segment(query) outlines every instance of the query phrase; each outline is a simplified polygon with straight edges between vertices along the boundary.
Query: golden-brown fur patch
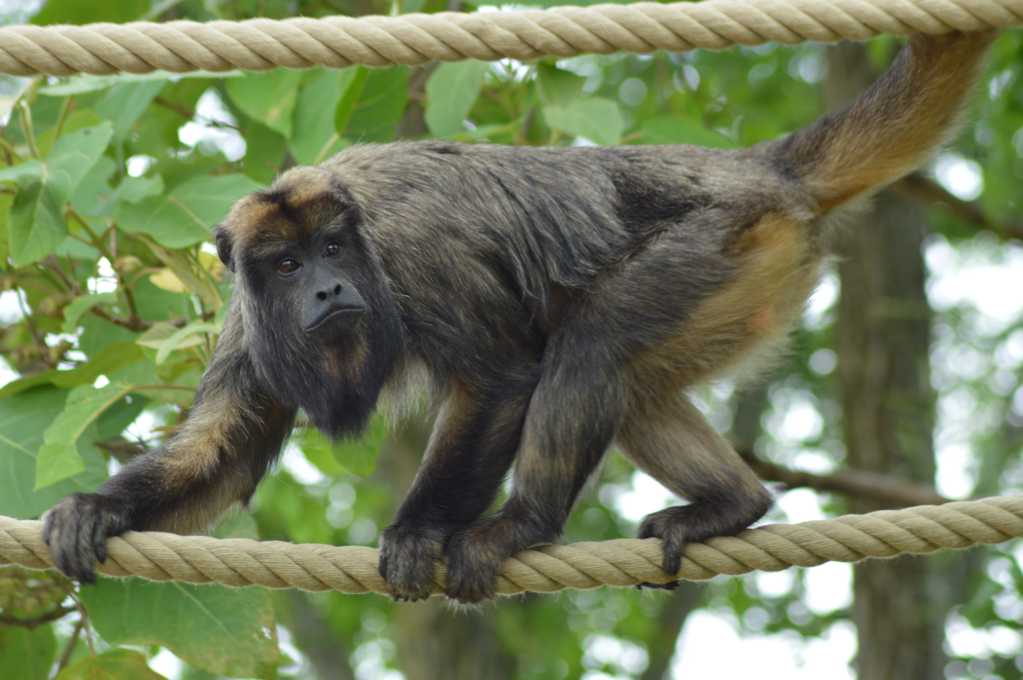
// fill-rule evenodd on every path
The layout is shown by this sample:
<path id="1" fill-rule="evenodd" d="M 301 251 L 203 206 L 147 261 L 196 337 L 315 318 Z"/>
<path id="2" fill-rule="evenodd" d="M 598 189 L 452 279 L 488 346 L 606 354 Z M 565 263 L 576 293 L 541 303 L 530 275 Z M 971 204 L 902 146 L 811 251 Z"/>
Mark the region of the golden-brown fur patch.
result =
<path id="1" fill-rule="evenodd" d="M 242 198 L 233 206 L 222 226 L 237 240 L 244 242 L 259 234 L 271 234 L 285 240 L 298 240 L 307 236 L 335 216 L 343 206 L 329 172 L 319 167 L 296 167 L 281 175 L 269 189 Z"/>
<path id="2" fill-rule="evenodd" d="M 230 432 L 244 426 L 242 416 L 234 402 L 225 395 L 215 393 L 207 396 L 202 404 L 193 409 L 183 429 L 178 432 L 168 447 L 168 453 L 159 460 L 166 473 L 165 481 L 168 488 L 183 488 L 197 480 L 209 479 L 222 462 L 220 458 L 233 450 L 229 440 Z"/>
<path id="3" fill-rule="evenodd" d="M 700 382 L 729 369 L 734 369 L 739 360 L 754 355 L 784 339 L 786 332 L 799 315 L 816 282 L 820 255 L 806 232 L 808 225 L 785 215 L 769 213 L 734 242 L 733 251 L 739 267 L 733 280 L 702 302 L 663 345 L 645 352 L 633 362 L 633 370 L 642 375 L 639 384 L 661 383 L 669 376 L 666 389 L 675 389 Z"/>

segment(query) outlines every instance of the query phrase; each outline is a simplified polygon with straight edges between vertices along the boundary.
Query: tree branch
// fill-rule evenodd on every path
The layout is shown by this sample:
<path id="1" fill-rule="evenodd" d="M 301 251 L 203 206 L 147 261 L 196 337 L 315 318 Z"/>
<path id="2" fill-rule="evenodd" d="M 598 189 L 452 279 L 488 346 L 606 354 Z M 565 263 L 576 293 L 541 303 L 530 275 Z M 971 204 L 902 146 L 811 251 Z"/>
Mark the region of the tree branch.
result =
<path id="1" fill-rule="evenodd" d="M 988 231 L 1004 239 L 1023 240 L 1023 223 L 1018 222 L 1008 223 L 995 223 L 988 218 L 976 202 L 963 200 L 953 195 L 935 181 L 917 172 L 904 178 L 893 186 L 896 191 L 911 198 L 929 203 L 940 203 L 955 216 L 981 230 Z"/>
<path id="2" fill-rule="evenodd" d="M 876 473 L 847 469 L 828 474 L 819 474 L 796 470 L 761 459 L 747 449 L 739 453 L 763 480 L 782 483 L 786 488 L 810 488 L 820 491 L 834 492 L 858 498 L 869 499 L 894 507 L 941 504 L 949 501 L 930 486 Z"/>

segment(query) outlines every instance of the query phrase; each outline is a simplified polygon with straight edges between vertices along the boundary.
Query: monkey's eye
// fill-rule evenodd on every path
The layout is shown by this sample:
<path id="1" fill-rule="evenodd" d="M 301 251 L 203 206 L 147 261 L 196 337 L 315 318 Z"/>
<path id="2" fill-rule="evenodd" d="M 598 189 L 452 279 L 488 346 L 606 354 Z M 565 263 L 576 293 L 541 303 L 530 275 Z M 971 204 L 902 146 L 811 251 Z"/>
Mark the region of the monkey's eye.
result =
<path id="1" fill-rule="evenodd" d="M 340 247 L 337 243 L 333 242 L 327 242 L 325 249 L 325 256 L 332 257 L 338 255 L 340 251 Z"/>
<path id="2" fill-rule="evenodd" d="M 299 262 L 293 258 L 288 257 L 279 261 L 276 266 L 277 272 L 282 275 L 287 276 L 296 272 L 301 266 Z"/>

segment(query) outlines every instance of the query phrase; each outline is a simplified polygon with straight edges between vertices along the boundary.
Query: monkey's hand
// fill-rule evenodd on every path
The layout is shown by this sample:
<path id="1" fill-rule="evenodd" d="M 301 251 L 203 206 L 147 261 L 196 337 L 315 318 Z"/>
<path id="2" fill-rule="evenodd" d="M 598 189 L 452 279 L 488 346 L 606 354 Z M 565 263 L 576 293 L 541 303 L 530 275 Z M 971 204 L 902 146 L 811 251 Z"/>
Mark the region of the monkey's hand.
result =
<path id="1" fill-rule="evenodd" d="M 442 554 L 444 540 L 450 532 L 440 528 L 414 523 L 395 523 L 385 529 L 380 540 L 379 573 L 389 585 L 394 599 L 400 601 L 416 601 L 428 598 L 433 591 L 435 566 Z"/>
<path id="2" fill-rule="evenodd" d="M 77 493 L 66 498 L 49 511 L 44 518 L 43 538 L 48 547 L 56 567 L 67 576 L 83 583 L 92 583 L 96 581 L 95 564 L 107 560 L 106 538 L 122 534 L 130 528 L 131 511 L 126 503 L 112 497 L 99 494 Z"/>

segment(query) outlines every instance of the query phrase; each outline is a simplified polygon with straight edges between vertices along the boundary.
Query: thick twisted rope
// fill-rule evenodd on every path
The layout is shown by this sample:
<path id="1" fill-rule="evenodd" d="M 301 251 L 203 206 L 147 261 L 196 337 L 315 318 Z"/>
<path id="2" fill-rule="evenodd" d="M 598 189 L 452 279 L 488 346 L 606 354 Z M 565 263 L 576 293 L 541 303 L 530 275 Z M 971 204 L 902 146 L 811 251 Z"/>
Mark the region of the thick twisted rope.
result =
<path id="1" fill-rule="evenodd" d="M 699 3 L 606 5 L 506 12 L 415 14 L 380 17 L 228 21 L 108 24 L 100 23 L 82 26 L 15 26 L 0 28 L 0 72 L 18 75 L 171 71 L 264 70 L 280 66 L 291 67 L 410 64 L 469 59 L 493 60 L 508 57 L 527 61 L 547 55 L 566 57 L 586 53 L 677 51 L 779 42 L 862 40 L 878 34 L 944 33 L 953 30 L 974 31 L 1023 25 L 1023 0 L 709 0 Z"/>
<path id="2" fill-rule="evenodd" d="M 736 575 L 756 570 L 777 571 L 792 566 L 812 567 L 828 561 L 850 562 L 996 543 L 1023 536 L 1023 495 L 1018 495 L 869 513 L 790 525 L 778 524 L 747 530 L 735 537 L 720 537 L 686 547 L 680 578 L 687 580 L 705 580 L 719 574 Z M 389 592 L 377 569 L 378 550 L 366 547 L 345 547 L 176 535 L 156 532 L 132 532 L 108 542 L 109 559 L 98 571 L 109 576 L 138 576 L 157 581 L 214 582 L 232 586 L 257 585 L 270 588 L 296 588 L 312 591 L 335 590 L 348 593 Z M 661 570 L 661 547 L 658 539 L 623 539 L 547 546 L 522 552 L 505 562 L 498 586 L 499 593 L 540 592 L 666 582 L 667 577 Z M 41 522 L 0 517 L 0 562 L 42 569 L 53 567 L 41 534 Z M 441 592 L 444 576 L 443 566 L 437 567 L 435 592 Z"/>

